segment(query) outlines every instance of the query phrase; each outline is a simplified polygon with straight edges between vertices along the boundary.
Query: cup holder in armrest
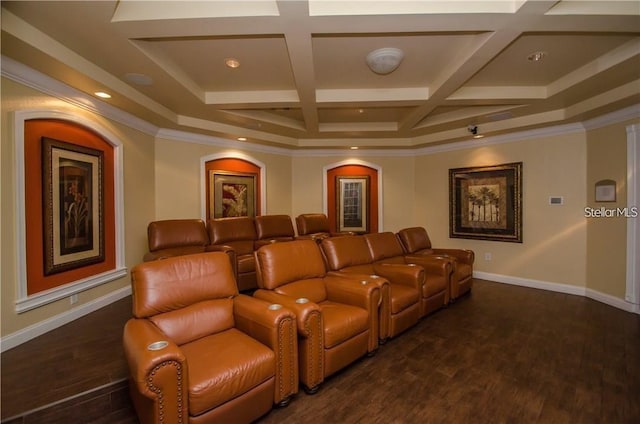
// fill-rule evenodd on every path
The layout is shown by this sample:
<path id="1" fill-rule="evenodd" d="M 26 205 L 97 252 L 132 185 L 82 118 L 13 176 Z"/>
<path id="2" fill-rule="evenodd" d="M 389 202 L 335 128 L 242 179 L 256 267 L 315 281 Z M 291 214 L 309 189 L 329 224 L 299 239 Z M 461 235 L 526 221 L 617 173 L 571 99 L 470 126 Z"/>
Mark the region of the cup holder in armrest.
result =
<path id="1" fill-rule="evenodd" d="M 282 305 L 278 304 L 272 304 L 268 306 L 269 311 L 270 310 L 280 310 L 282 307 Z"/>
<path id="2" fill-rule="evenodd" d="M 167 347 L 170 344 L 166 341 L 159 341 L 149 344 L 147 347 L 148 350 L 153 351 L 161 350 Z"/>
<path id="3" fill-rule="evenodd" d="M 298 298 L 297 300 L 296 298 L 296 303 L 301 304 L 305 304 L 309 302 L 309 299 L 305 298 Z"/>

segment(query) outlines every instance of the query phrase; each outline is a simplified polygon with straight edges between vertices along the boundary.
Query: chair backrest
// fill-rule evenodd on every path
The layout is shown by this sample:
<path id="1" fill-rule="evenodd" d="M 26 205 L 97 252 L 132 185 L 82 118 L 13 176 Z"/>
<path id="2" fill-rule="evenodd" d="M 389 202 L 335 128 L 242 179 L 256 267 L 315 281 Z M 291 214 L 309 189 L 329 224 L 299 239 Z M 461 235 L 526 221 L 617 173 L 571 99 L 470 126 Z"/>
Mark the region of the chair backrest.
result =
<path id="1" fill-rule="evenodd" d="M 296 223 L 298 235 L 304 235 L 320 233 L 329 233 L 330 231 L 329 222 L 328 218 L 325 214 L 319 213 L 313 213 L 311 214 L 302 214 L 296 217 Z"/>
<path id="2" fill-rule="evenodd" d="M 254 222 L 258 241 L 290 241 L 294 239 L 295 233 L 293 225 L 290 216 L 286 215 L 264 215 L 260 216 L 256 216 Z"/>
<path id="3" fill-rule="evenodd" d="M 329 270 L 334 271 L 341 270 L 345 268 L 372 264 L 373 260 L 366 242 L 363 236 L 359 235 L 353 236 L 343 236 L 327 238 L 320 243 Z"/>
<path id="4" fill-rule="evenodd" d="M 148 233 L 148 247 L 150 252 L 154 252 L 163 249 L 193 246 L 206 246 L 209 242 L 209 238 L 204 221 L 197 219 L 177 219 L 173 220 L 168 220 L 156 221 L 149 223 L 147 231 Z"/>
<path id="5" fill-rule="evenodd" d="M 372 233 L 363 235 L 363 237 L 367 243 L 373 262 L 382 261 L 404 263 L 404 250 L 399 240 L 395 234 L 391 232 L 382 232 L 380 233 Z"/>
<path id="6" fill-rule="evenodd" d="M 411 227 L 400 230 L 397 234 L 406 253 L 417 253 L 423 250 L 428 250 L 432 248 L 430 239 L 426 230 L 422 227 Z"/>
<path id="7" fill-rule="evenodd" d="M 227 245 L 231 247 L 235 250 L 237 255 L 253 254 L 254 248 L 254 243 L 257 238 L 254 222 L 254 218 L 250 217 L 232 217 L 228 218 L 209 219 L 208 223 L 208 231 L 211 245 Z"/>
<path id="8" fill-rule="evenodd" d="M 207 335 L 219 332 L 234 326 L 233 315 L 233 299 L 238 293 L 228 256 L 220 251 L 168 258 L 160 261 L 144 262 L 134 267 L 131 273 L 132 283 L 133 315 L 137 318 L 147 318 L 156 324 L 168 337 L 179 345 L 192 341 Z"/>
<path id="9" fill-rule="evenodd" d="M 285 243 L 275 243 L 263 246 L 255 252 L 258 286 L 264 289 L 277 291 L 283 286 L 290 284 L 300 284 L 308 280 L 313 287 L 311 291 L 322 290 L 318 286 L 324 287 L 320 280 L 327 274 L 321 252 L 316 242 L 312 240 L 297 240 Z M 326 299 L 326 294 L 319 293 L 312 298 L 305 296 L 316 302 Z"/>

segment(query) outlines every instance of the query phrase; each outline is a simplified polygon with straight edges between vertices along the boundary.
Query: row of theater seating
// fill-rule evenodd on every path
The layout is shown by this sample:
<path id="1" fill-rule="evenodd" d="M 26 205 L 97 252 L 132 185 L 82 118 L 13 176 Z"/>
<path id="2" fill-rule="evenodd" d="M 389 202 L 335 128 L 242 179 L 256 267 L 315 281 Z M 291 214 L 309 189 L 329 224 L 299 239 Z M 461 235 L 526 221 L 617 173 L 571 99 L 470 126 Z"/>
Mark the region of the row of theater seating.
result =
<path id="1" fill-rule="evenodd" d="M 432 249 L 425 228 L 413 227 L 397 232 L 323 238 L 319 243 L 313 240 L 298 240 L 264 245 L 254 253 L 259 288 L 251 296 L 239 294 L 229 256 L 220 252 L 189 254 L 141 264 L 132 269 L 133 317 L 124 328 L 124 346 L 130 369 L 132 398 L 141 422 L 251 422 L 269 411 L 274 404 L 284 406 L 297 393 L 300 382 L 307 393 L 314 393 L 327 377 L 365 355 L 373 355 L 380 344 L 415 325 L 419 320 L 471 289 L 474 252 L 454 249 Z"/>
<path id="2" fill-rule="evenodd" d="M 170 257 L 209 251 L 223 251 L 230 255 L 240 292 L 254 291 L 257 287 L 254 255 L 254 251 L 266 244 L 303 238 L 310 238 L 318 241 L 325 237 L 336 234 L 330 232 L 328 217 L 320 213 L 300 214 L 296 218 L 297 236 L 294 230 L 291 218 L 287 215 L 265 215 L 253 217 L 240 217 L 212 219 L 205 222 L 199 219 L 182 219 L 155 221 L 148 225 L 148 251 L 143 258 L 145 262 Z"/>

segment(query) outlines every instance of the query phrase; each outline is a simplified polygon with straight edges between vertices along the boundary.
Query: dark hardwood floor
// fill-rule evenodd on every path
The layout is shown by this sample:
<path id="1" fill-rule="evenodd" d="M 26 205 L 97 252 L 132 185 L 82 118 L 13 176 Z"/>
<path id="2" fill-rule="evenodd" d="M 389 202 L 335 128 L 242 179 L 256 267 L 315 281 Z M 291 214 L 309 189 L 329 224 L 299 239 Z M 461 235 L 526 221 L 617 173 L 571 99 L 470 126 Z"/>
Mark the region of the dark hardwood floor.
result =
<path id="1" fill-rule="evenodd" d="M 640 423 L 640 317 L 586 298 L 477 280 L 472 293 L 447 308 L 421 320 L 419 324 L 381 347 L 375 357 L 363 359 L 328 379 L 317 394 L 310 396 L 301 391 L 286 408 L 275 409 L 260 420 L 260 424 L 313 422 L 326 423 Z M 130 314 L 130 299 L 126 299 L 2 354 L 2 423 L 78 423 L 125 424 L 137 422 L 126 394 L 126 370 L 121 347 L 122 326 Z M 109 387 L 79 397 L 77 405 L 64 405 L 65 410 L 80 410 L 84 415 L 35 413 L 8 421 L 10 417 L 101 384 Z M 90 412 L 97 408 L 99 415 Z"/>

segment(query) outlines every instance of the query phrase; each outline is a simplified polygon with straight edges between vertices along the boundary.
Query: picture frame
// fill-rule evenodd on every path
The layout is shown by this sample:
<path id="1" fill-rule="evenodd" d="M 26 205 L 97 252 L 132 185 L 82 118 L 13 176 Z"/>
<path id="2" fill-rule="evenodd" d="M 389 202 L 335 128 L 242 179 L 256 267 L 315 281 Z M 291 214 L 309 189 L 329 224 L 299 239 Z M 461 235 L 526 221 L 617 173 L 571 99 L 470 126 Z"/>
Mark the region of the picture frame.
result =
<path id="1" fill-rule="evenodd" d="M 369 176 L 336 176 L 336 184 L 337 232 L 346 232 L 367 233 L 369 230 L 369 180 Z"/>
<path id="2" fill-rule="evenodd" d="M 608 179 L 604 179 L 606 180 L 601 180 L 595 183 L 595 202 L 616 202 L 616 181 Z"/>
<path id="3" fill-rule="evenodd" d="M 255 217 L 256 213 L 256 174 L 213 170 L 209 170 L 210 219 L 216 218 L 237 217 L 242 216 Z"/>
<path id="4" fill-rule="evenodd" d="M 522 162 L 517 162 L 492 166 L 457 168 L 449 170 L 450 220 L 450 237 L 472 239 L 522 243 Z"/>
<path id="5" fill-rule="evenodd" d="M 105 261 L 104 216 L 104 151 L 42 136 L 43 168 L 43 221 L 44 274 L 49 275 L 74 269 Z"/>

